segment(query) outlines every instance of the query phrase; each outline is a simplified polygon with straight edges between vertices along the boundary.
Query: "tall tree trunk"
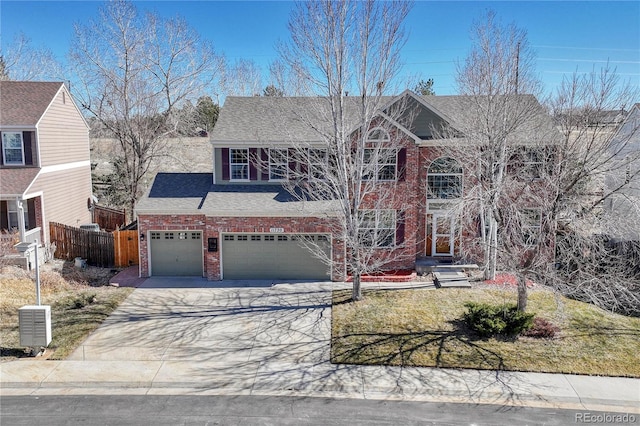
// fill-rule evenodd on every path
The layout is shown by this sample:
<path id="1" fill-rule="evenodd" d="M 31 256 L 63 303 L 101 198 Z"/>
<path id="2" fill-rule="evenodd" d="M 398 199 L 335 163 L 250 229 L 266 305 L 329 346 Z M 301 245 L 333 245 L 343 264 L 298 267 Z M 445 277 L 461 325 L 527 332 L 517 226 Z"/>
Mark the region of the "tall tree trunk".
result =
<path id="1" fill-rule="evenodd" d="M 518 275 L 518 283 L 517 290 L 518 288 L 517 309 L 521 312 L 525 312 L 527 307 L 528 293 L 526 282 L 526 276 L 522 275 Z"/>
<path id="2" fill-rule="evenodd" d="M 358 271 L 353 274 L 353 277 L 352 301 L 357 301 L 362 300 L 361 279 L 361 275 L 359 271 Z"/>

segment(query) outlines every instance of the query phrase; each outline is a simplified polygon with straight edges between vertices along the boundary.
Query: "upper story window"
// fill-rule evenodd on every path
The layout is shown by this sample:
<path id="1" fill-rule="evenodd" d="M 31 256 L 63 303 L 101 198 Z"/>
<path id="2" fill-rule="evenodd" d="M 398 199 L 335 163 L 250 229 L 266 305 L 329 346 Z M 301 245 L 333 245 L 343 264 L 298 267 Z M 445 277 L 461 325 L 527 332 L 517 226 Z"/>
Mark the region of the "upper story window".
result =
<path id="1" fill-rule="evenodd" d="M 366 148 L 364 151 L 364 170 L 363 177 L 365 180 L 392 181 L 396 179 L 397 165 L 397 150 L 389 148 Z"/>
<path id="2" fill-rule="evenodd" d="M 529 246 L 534 245 L 538 242 L 541 230 L 541 223 L 542 215 L 540 209 L 523 209 L 521 212 L 521 229 L 524 243 Z"/>
<path id="3" fill-rule="evenodd" d="M 366 138 L 366 147 L 364 150 L 364 168 L 363 178 L 366 180 L 389 181 L 396 180 L 398 165 L 398 150 L 391 148 L 384 148 L 385 144 L 391 140 L 389 134 L 384 128 L 376 127 L 369 131 Z"/>
<path id="4" fill-rule="evenodd" d="M 288 149 L 269 149 L 269 180 L 286 180 L 288 175 L 287 176 L 288 164 Z"/>
<path id="5" fill-rule="evenodd" d="M 359 237 L 360 245 L 366 247 L 380 247 L 378 248 L 392 247 L 395 245 L 396 229 L 396 210 L 360 210 L 360 218 Z"/>
<path id="6" fill-rule="evenodd" d="M 326 171 L 328 167 L 328 159 L 327 150 L 321 149 L 310 148 L 308 154 L 308 162 L 309 178 L 313 180 L 321 180 L 325 179 L 326 175 Z"/>
<path id="7" fill-rule="evenodd" d="M 8 165 L 25 165 L 22 132 L 2 132 L 2 148 L 3 164 Z"/>
<path id="8" fill-rule="evenodd" d="M 441 157 L 432 162 L 427 171 L 428 199 L 448 199 L 459 198 L 462 193 L 462 168 L 456 160 L 446 157 Z"/>
<path id="9" fill-rule="evenodd" d="M 518 176 L 524 179 L 536 179 L 540 178 L 545 170 L 548 160 L 547 155 L 548 151 L 544 148 L 540 147 L 526 147 L 518 147 L 511 156 L 507 165 L 507 169 L 510 173 Z"/>
<path id="10" fill-rule="evenodd" d="M 230 176 L 231 180 L 249 180 L 249 149 L 230 149 L 229 154 Z"/>
<path id="11" fill-rule="evenodd" d="M 366 142 L 373 143 L 386 142 L 390 141 L 390 137 L 388 132 L 384 128 L 377 127 L 369 131 L 367 135 Z"/>

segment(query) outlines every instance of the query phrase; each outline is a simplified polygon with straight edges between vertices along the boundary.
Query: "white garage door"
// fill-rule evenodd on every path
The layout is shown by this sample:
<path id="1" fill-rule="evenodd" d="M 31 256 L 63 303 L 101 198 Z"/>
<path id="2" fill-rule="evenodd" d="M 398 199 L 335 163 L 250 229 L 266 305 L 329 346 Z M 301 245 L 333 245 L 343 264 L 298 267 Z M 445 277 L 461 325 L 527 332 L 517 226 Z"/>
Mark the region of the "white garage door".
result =
<path id="1" fill-rule="evenodd" d="M 221 251 L 223 268 L 222 273 L 224 279 L 275 279 L 298 280 L 330 280 L 329 268 L 322 260 L 317 257 L 302 243 L 303 239 L 312 241 L 321 247 L 326 256 L 330 256 L 331 248 L 329 238 L 324 235 L 316 235 L 306 234 L 302 235 L 244 234 L 228 234 L 222 236 L 222 246 Z"/>
<path id="2" fill-rule="evenodd" d="M 152 231 L 150 234 L 150 253 L 151 275 L 156 276 L 203 276 L 203 256 L 202 233 L 199 231 Z"/>

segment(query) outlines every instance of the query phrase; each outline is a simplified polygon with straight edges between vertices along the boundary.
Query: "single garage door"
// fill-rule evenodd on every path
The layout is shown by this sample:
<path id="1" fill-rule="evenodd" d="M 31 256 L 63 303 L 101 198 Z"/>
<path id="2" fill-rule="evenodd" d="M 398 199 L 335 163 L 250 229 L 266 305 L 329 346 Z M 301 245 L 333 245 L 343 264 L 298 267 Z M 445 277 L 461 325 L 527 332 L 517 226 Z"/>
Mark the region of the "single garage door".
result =
<path id="1" fill-rule="evenodd" d="M 203 260 L 202 233 L 199 231 L 152 231 L 150 234 L 150 253 L 151 275 L 156 276 L 203 276 Z"/>
<path id="2" fill-rule="evenodd" d="M 222 247 L 223 279 L 273 279 L 302 280 L 327 280 L 331 278 L 327 265 L 320 259 L 313 255 L 311 251 L 304 246 L 302 239 L 312 240 L 321 247 L 325 254 L 329 257 L 331 248 L 329 238 L 324 235 L 316 235 L 306 234 L 302 235 L 229 234 L 223 235 Z"/>

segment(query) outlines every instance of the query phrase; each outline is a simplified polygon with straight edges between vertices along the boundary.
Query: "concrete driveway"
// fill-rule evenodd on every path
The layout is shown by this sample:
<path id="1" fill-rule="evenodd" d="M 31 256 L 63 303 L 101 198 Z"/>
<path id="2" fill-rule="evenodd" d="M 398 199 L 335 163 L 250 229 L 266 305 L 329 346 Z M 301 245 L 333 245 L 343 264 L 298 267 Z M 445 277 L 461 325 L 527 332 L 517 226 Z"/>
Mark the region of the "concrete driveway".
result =
<path id="1" fill-rule="evenodd" d="M 330 344 L 330 300 L 333 283 L 273 283 L 269 281 L 234 281 L 212 282 L 195 278 L 163 278 L 148 278 L 67 360 L 84 361 L 162 361 L 163 367 L 153 379 L 154 386 L 161 386 L 164 381 L 174 387 L 181 384 L 189 388 L 204 382 L 208 388 L 213 387 L 257 390 L 262 383 L 286 389 L 296 389 L 312 375 L 329 368 Z"/>

